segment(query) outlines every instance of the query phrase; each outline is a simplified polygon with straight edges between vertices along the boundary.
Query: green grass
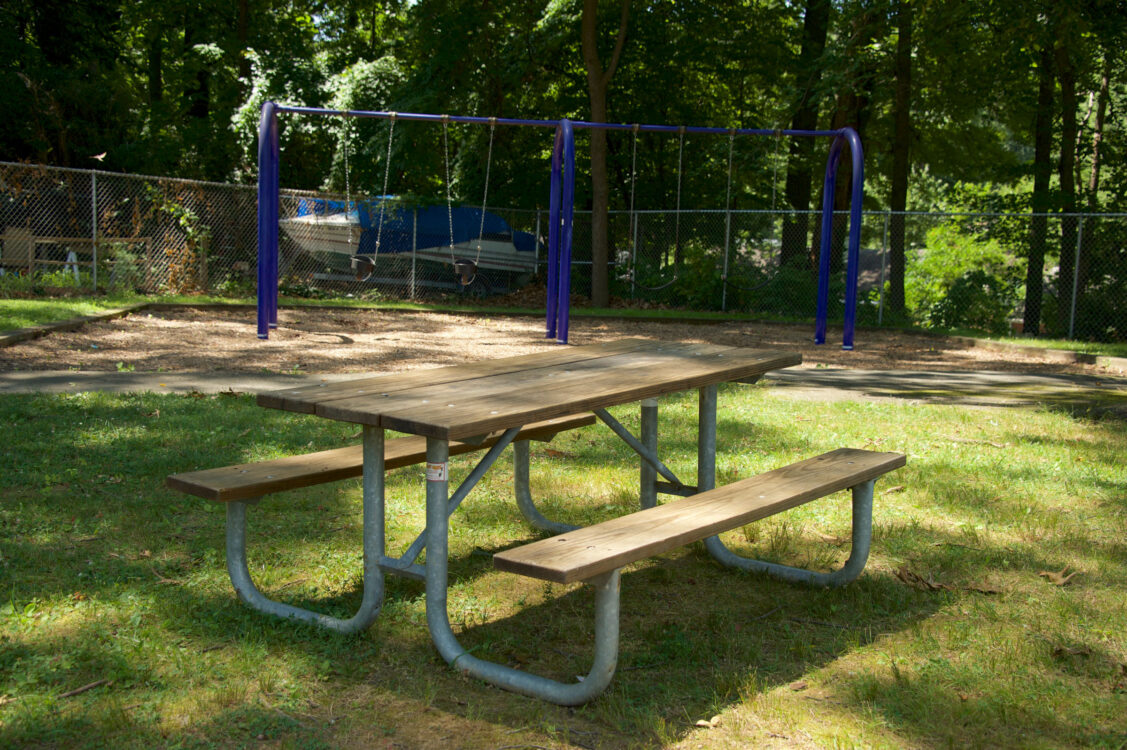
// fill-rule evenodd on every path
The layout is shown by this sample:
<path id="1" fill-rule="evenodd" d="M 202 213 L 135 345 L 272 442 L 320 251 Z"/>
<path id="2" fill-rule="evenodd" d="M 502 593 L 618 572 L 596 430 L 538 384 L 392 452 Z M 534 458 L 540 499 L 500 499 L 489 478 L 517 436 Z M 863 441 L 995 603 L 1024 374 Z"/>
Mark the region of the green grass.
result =
<path id="1" fill-rule="evenodd" d="M 1055 349 L 1069 350 L 1089 354 L 1119 357 L 1127 357 L 1127 342 L 1092 342 L 1063 339 L 1047 339 L 1027 337 L 991 337 L 992 340 L 1015 345 Z"/>
<path id="2" fill-rule="evenodd" d="M 147 301 L 144 297 L 132 296 L 115 296 L 111 297 L 23 299 L 0 299 L 0 332 L 34 326 L 60 322 L 66 320 L 95 314 Z"/>
<path id="3" fill-rule="evenodd" d="M 0 479 L 0 747 L 244 747 L 266 742 L 281 747 L 756 747 L 781 742 L 820 747 L 1122 747 L 1127 740 L 1127 547 L 1122 539 L 1127 510 L 1127 428 L 1122 422 L 1089 420 L 1046 409 L 974 409 L 901 403 L 809 403 L 768 388 L 722 388 L 718 477 L 724 482 L 842 445 L 904 451 L 910 464 L 877 484 L 875 544 L 869 567 L 858 582 L 837 591 L 813 590 L 718 568 L 698 546 L 629 567 L 624 574 L 620 670 L 603 696 L 574 712 L 499 691 L 457 674 L 440 660 L 427 637 L 421 584 L 390 578 L 382 616 L 368 632 L 347 638 L 254 614 L 236 600 L 224 572 L 222 507 L 163 489 L 167 473 L 326 448 L 356 437 L 352 426 L 257 408 L 248 396 L 100 395 L 0 396 L 0 422 L 9 426 Z M 452 525 L 450 611 L 455 630 L 475 654 L 569 681 L 589 667 L 592 601 L 585 587 L 553 585 L 492 571 L 491 552 L 538 536 L 520 520 L 511 500 L 506 458 L 456 512 Z M 346 617 L 359 605 L 359 485 L 353 481 L 275 496 L 249 511 L 251 572 L 268 594 Z M 636 458 L 606 430 L 594 426 L 533 447 L 533 491 L 546 515 L 586 523 L 626 512 L 636 502 Z M 767 559 L 825 568 L 848 554 L 848 496 L 844 493 L 726 536 L 734 547 Z M 416 468 L 391 473 L 387 536 L 393 552 L 414 539 L 423 518 L 422 472 Z M 691 479 L 694 462 L 695 397 L 662 401 L 662 450 L 674 472 Z M 1062 588 L 1038 574 L 1068 565 L 1080 573 Z M 463 457 L 452 462 L 455 481 L 472 465 Z M 935 584 L 930 591 L 907 585 L 912 575 Z M 614 412 L 636 430 L 635 409 Z M 63 693 L 102 680 L 107 682 L 70 698 Z M 713 728 L 694 726 L 718 715 Z"/>

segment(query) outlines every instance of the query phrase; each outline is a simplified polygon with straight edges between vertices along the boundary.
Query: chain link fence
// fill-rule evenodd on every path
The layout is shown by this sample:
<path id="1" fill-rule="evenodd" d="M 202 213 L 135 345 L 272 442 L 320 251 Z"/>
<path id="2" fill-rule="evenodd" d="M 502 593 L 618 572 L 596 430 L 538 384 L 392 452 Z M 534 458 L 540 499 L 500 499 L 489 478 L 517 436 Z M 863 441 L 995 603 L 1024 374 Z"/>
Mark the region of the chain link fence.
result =
<path id="1" fill-rule="evenodd" d="M 863 325 L 917 325 L 1003 334 L 1023 332 L 1026 299 L 1039 301 L 1040 334 L 1102 342 L 1127 339 L 1127 214 L 1004 214 L 867 212 L 862 224 L 857 322 Z M 257 246 L 256 189 L 252 187 L 0 162 L 0 295 L 32 295 L 59 289 L 254 296 Z M 395 205 L 353 197 L 346 213 L 344 196 L 284 191 L 281 197 L 280 280 L 282 295 L 321 298 L 457 298 L 460 302 L 488 301 L 509 292 L 526 305 L 539 304 L 546 261 L 547 211 L 513 209 Z M 608 230 L 609 288 L 614 304 L 752 313 L 775 319 L 811 320 L 815 313 L 817 256 L 822 230 L 819 212 L 684 210 L 611 211 Z M 576 212 L 573 228 L 573 294 L 590 297 L 592 260 L 590 213 Z M 833 251 L 830 318 L 842 318 L 848 217 L 840 214 L 829 229 Z M 1030 253 L 1043 255 L 1040 295 L 1026 295 Z"/>

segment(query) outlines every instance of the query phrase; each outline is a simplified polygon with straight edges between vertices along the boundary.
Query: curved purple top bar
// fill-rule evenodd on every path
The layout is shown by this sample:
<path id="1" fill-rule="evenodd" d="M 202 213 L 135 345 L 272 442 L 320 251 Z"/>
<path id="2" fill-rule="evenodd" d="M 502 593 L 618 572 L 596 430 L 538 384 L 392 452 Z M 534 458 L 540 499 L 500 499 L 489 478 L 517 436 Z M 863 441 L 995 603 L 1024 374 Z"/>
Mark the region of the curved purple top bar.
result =
<path id="1" fill-rule="evenodd" d="M 561 120 L 547 120 L 412 113 L 385 111 L 345 110 L 277 105 L 275 111 L 281 113 L 368 118 L 391 119 L 440 123 L 444 121 L 463 124 L 489 124 L 534 127 L 558 128 Z M 576 129 L 637 130 L 641 132 L 657 132 L 694 134 L 779 135 L 807 137 L 830 137 L 843 135 L 845 130 L 823 130 L 757 129 L 691 126 L 619 123 L 600 123 L 570 120 L 571 126 Z"/>

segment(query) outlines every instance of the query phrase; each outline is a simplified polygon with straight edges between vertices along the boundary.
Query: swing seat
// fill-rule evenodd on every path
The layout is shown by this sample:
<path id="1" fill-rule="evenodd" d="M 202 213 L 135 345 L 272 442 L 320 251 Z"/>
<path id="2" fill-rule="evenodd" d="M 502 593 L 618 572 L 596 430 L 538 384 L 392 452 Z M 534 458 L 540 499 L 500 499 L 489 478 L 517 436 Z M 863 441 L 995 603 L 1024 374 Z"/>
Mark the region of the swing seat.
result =
<path id="1" fill-rule="evenodd" d="M 356 281 L 366 281 L 373 275 L 375 268 L 375 264 L 373 256 L 369 255 L 354 255 L 350 257 L 351 268 L 354 272 Z"/>
<path id="2" fill-rule="evenodd" d="M 477 265 L 474 261 L 467 259 L 455 259 L 453 263 L 455 272 L 460 278 L 460 286 L 467 287 L 476 279 L 478 269 Z"/>

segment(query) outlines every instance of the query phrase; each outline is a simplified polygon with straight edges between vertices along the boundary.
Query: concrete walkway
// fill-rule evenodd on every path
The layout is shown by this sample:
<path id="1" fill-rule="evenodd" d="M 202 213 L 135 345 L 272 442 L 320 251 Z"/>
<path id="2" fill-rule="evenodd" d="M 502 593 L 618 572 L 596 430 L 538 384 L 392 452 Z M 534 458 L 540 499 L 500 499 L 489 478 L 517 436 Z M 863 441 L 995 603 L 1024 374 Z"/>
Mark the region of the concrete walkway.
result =
<path id="1" fill-rule="evenodd" d="M 778 371 L 768 375 L 763 381 L 789 397 L 823 400 L 904 399 L 918 402 L 982 406 L 1019 406 L 1048 405 L 1081 413 L 1099 413 L 1127 418 L 1127 378 L 1086 375 L 1041 375 L 994 371 L 952 372 L 813 368 Z M 257 392 L 357 378 L 357 374 L 291 375 L 276 373 L 184 373 L 53 371 L 0 372 L 0 393 L 71 393 L 87 391 L 126 392 L 147 391 L 177 393 Z"/>

